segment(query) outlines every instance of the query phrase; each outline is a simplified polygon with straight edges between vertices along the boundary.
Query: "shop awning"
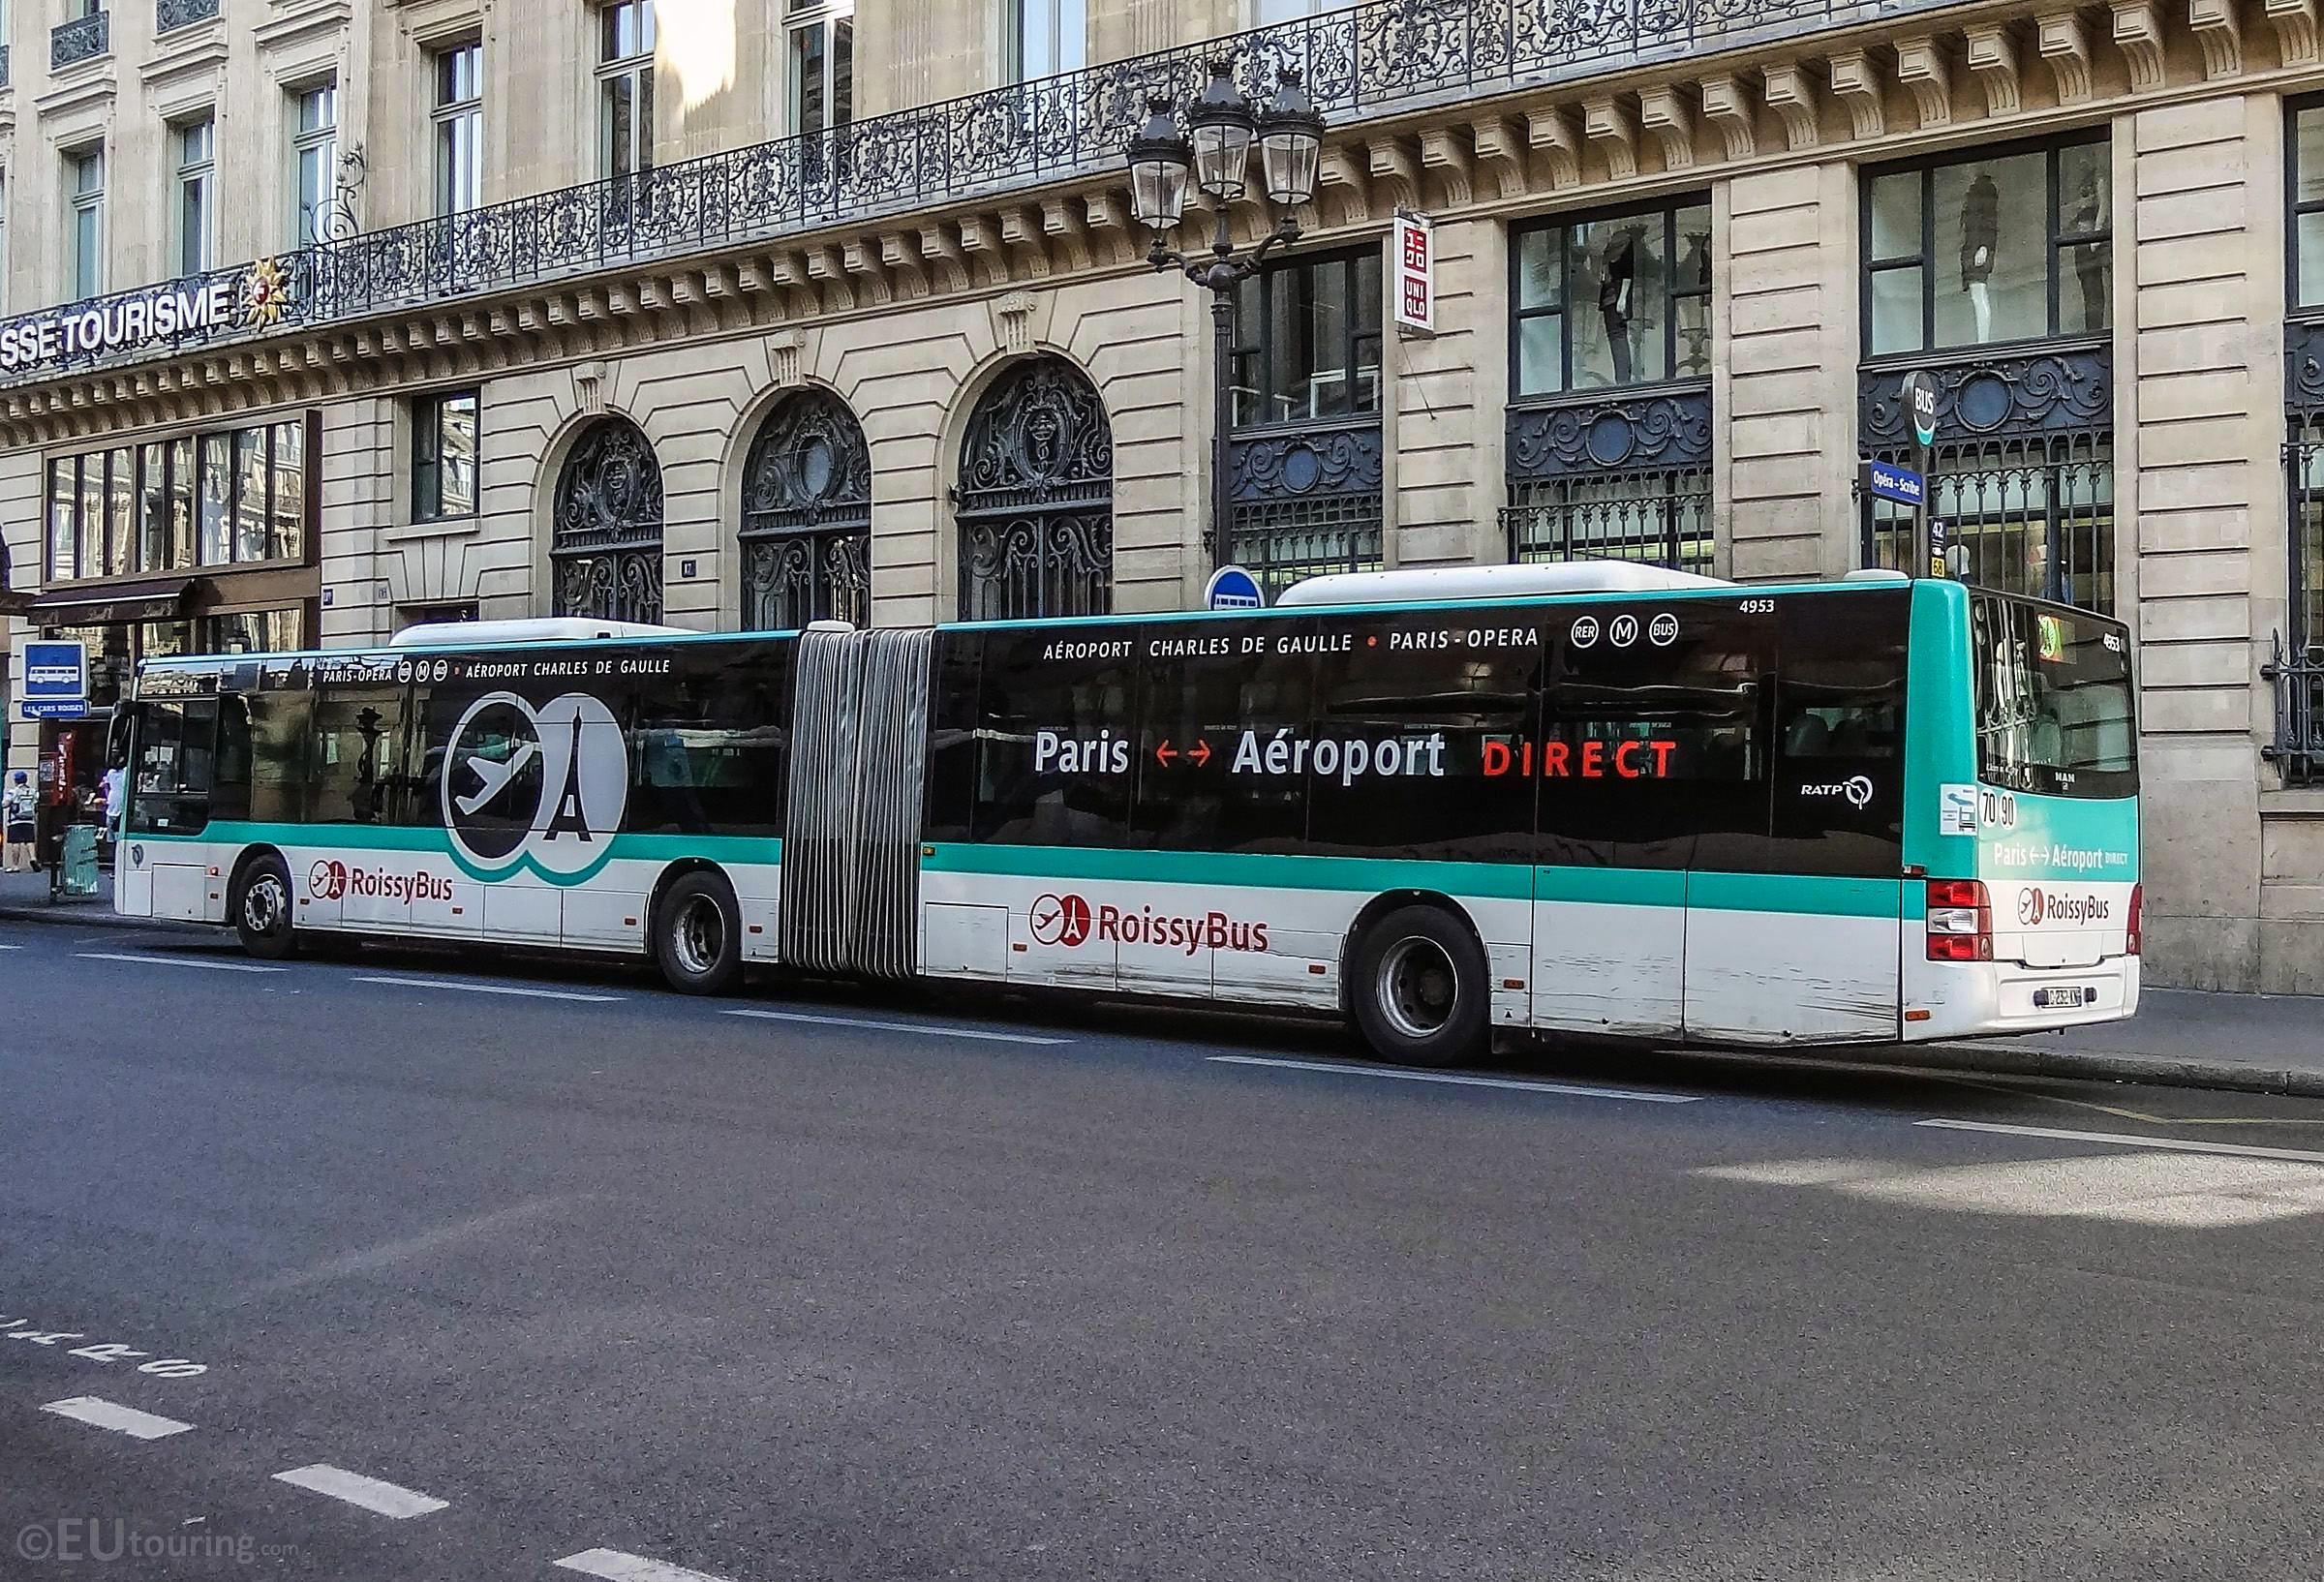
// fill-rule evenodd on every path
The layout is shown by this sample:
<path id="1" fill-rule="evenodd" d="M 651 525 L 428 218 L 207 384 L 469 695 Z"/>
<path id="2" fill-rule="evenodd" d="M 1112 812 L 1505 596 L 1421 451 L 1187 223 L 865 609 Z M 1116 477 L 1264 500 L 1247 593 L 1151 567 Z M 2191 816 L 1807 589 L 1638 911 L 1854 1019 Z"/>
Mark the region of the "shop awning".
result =
<path id="1" fill-rule="evenodd" d="M 28 592 L 11 591 L 0 587 L 0 617 L 21 615 L 29 611 L 35 595 Z"/>
<path id="2" fill-rule="evenodd" d="M 34 624 L 46 626 L 79 626 L 173 620 L 182 617 L 199 579 L 172 578 L 53 590 L 32 596 L 27 616 Z"/>

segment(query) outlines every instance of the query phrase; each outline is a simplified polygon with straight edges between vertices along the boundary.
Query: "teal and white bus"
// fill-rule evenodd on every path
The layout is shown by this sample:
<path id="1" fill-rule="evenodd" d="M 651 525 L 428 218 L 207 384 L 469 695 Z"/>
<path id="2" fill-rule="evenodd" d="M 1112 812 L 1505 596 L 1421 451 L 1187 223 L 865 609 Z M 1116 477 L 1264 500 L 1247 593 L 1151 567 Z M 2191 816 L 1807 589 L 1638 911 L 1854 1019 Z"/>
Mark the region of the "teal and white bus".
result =
<path id="1" fill-rule="evenodd" d="M 2082 611 L 1883 572 L 1817 585 L 1748 587 L 1647 567 L 1587 563 L 1314 578 L 1269 610 L 731 635 L 540 623 L 415 630 L 386 650 L 154 660 L 138 676 L 116 896 L 123 914 L 226 923 L 261 958 L 325 933 L 568 948 L 651 958 L 680 990 L 727 991 L 756 962 L 818 974 L 941 979 L 1346 1014 L 1381 1056 L 1422 1064 L 1463 1060 L 1502 1029 L 1754 1047 L 2008 1034 L 2129 1016 L 2138 1002 L 2140 943 L 2135 700 L 2125 628 Z"/>

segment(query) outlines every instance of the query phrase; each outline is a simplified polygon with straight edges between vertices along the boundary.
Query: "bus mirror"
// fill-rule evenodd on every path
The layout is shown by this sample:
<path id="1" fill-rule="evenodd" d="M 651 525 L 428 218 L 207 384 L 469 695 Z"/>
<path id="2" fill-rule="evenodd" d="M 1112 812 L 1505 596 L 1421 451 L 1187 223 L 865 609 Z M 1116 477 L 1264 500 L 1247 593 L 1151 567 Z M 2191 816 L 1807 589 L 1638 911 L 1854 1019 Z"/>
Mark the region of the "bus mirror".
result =
<path id="1" fill-rule="evenodd" d="M 129 764 L 131 748 L 131 706 L 124 705 L 117 708 L 110 718 L 107 729 L 106 764 L 107 768 L 126 769 Z"/>

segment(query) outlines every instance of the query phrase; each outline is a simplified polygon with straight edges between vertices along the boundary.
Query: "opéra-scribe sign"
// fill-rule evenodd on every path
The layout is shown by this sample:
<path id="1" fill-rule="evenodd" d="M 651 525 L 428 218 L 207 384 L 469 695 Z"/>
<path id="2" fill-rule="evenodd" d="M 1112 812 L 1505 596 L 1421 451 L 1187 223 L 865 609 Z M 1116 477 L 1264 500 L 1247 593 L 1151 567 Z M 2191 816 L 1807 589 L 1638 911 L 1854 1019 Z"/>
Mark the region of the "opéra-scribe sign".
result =
<path id="1" fill-rule="evenodd" d="M 290 304 L 289 276 L 271 258 L 253 264 L 239 277 L 215 275 L 205 280 L 166 283 L 134 294 L 64 307 L 0 321 L 0 374 L 135 347 L 143 343 L 241 328 L 265 328 L 282 320 Z"/>

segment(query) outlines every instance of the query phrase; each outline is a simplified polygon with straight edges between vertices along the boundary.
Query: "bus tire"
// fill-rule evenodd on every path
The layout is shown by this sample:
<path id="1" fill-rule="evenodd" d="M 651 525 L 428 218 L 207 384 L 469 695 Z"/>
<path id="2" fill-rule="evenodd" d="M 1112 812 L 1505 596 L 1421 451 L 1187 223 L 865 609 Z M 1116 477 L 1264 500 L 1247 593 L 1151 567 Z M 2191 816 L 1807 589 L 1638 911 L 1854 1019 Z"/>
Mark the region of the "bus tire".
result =
<path id="1" fill-rule="evenodd" d="M 694 871 L 681 875 L 665 891 L 654 915 L 654 950 L 662 975 L 670 988 L 680 992 L 710 996 L 730 992 L 742 977 L 742 928 L 738 904 L 728 881 L 715 871 Z"/>
<path id="2" fill-rule="evenodd" d="M 1377 920 L 1362 935 L 1354 953 L 1350 1001 L 1359 1032 L 1380 1058 L 1402 1064 L 1444 1067 L 1472 1059 L 1483 1047 L 1489 1028 L 1487 963 L 1481 946 L 1464 923 L 1439 906 L 1415 904 L 1401 907 Z"/>
<path id="3" fill-rule="evenodd" d="M 245 953 L 260 959 L 280 960 L 295 955 L 299 940 L 292 921 L 295 901 L 289 870 L 280 857 L 269 853 L 245 863 L 237 871 L 229 897 L 229 911 Z"/>

